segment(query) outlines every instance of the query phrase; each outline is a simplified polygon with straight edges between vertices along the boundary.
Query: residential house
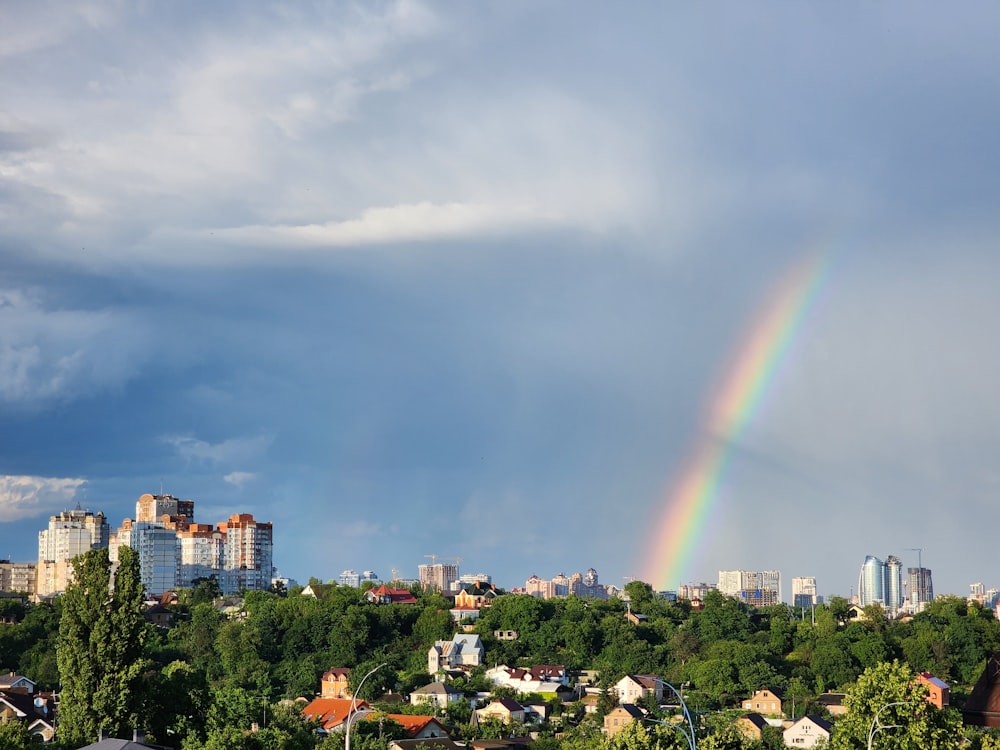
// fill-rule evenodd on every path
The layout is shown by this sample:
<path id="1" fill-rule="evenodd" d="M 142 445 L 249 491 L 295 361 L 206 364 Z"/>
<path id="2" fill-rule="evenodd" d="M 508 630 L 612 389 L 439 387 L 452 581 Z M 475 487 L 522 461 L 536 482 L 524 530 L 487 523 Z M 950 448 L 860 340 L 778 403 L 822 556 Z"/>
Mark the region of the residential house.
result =
<path id="1" fill-rule="evenodd" d="M 768 726 L 767 720 L 759 713 L 752 712 L 736 720 L 735 725 L 742 735 L 752 742 L 757 742 L 761 741 L 764 727 Z"/>
<path id="2" fill-rule="evenodd" d="M 940 710 L 950 704 L 950 689 L 947 683 L 927 672 L 922 672 L 917 676 L 917 681 L 921 684 L 927 686 L 928 694 L 926 700 Z"/>
<path id="3" fill-rule="evenodd" d="M 35 693 L 36 683 L 29 678 L 12 671 L 5 675 L 0 675 L 0 690 L 4 691 L 13 690 L 21 690 L 30 695 Z"/>
<path id="4" fill-rule="evenodd" d="M 626 726 L 636 721 L 642 721 L 646 714 L 637 706 L 630 703 L 623 703 L 613 709 L 604 716 L 604 734 L 609 738 L 613 737 Z"/>
<path id="5" fill-rule="evenodd" d="M 452 740 L 446 737 L 438 737 L 436 738 L 415 739 L 397 740 L 391 741 L 389 745 L 389 750 L 464 750 L 464 745 L 458 745 Z"/>
<path id="6" fill-rule="evenodd" d="M 783 731 L 783 740 L 786 747 L 805 748 L 811 748 L 822 742 L 828 745 L 832 730 L 832 724 L 819 716 L 806 715 L 794 722 Z"/>
<path id="7" fill-rule="evenodd" d="M 569 678 L 565 670 L 560 666 L 542 665 L 525 669 L 516 668 L 505 665 L 498 665 L 485 672 L 485 676 L 495 685 L 509 687 L 519 693 L 536 693 L 547 696 L 557 696 L 566 700 L 572 692 L 568 686 Z"/>
<path id="8" fill-rule="evenodd" d="M 130 741 L 125 739 L 111 738 L 106 736 L 102 729 L 97 742 L 85 746 L 78 750 L 143 750 L 151 748 L 155 750 L 169 750 L 164 746 L 148 744 L 145 741 L 144 733 L 137 730 L 133 732 L 133 739 Z"/>
<path id="9" fill-rule="evenodd" d="M 546 682 L 557 682 L 567 687 L 570 681 L 568 672 L 563 665 L 536 665 L 529 668 L 532 677 L 536 680 Z"/>
<path id="10" fill-rule="evenodd" d="M 743 710 L 757 712 L 769 716 L 784 716 L 782 705 L 782 698 L 777 692 L 767 689 L 756 691 L 748 700 L 742 701 L 742 706 Z"/>
<path id="11" fill-rule="evenodd" d="M 518 640 L 518 631 L 509 629 L 505 630 L 500 629 L 492 631 L 494 638 L 498 640 Z"/>
<path id="12" fill-rule="evenodd" d="M 641 698 L 648 696 L 654 696 L 657 702 L 661 701 L 663 696 L 663 688 L 662 683 L 656 675 L 650 675 L 631 674 L 623 677 L 614 685 L 620 703 L 636 704 Z"/>
<path id="13" fill-rule="evenodd" d="M 449 738 L 448 730 L 433 716 L 403 714 L 386 714 L 385 718 L 393 720 L 402 726 L 411 739 Z M 373 714 L 365 717 L 365 720 L 375 721 L 377 717 Z"/>
<path id="14" fill-rule="evenodd" d="M 458 701 L 463 699 L 463 693 L 459 690 L 445 683 L 437 682 L 433 682 L 411 692 L 410 697 L 411 704 L 426 703 L 432 704 L 438 709 L 442 710 L 450 703 Z"/>
<path id="15" fill-rule="evenodd" d="M 379 604 L 416 604 L 417 600 L 413 594 L 409 589 L 391 588 L 382 583 L 380 586 L 366 590 L 364 596 L 370 603 Z"/>
<path id="16" fill-rule="evenodd" d="M 168 629 L 172 627 L 174 615 L 173 612 L 166 607 L 158 603 L 155 603 L 145 609 L 144 615 L 147 620 L 156 627 L 163 629 Z"/>
<path id="17" fill-rule="evenodd" d="M 496 587 L 492 584 L 477 582 L 474 586 L 460 591 L 456 594 L 452 614 L 454 620 L 459 621 L 463 619 L 477 619 L 480 610 L 490 606 L 497 595 Z M 468 616 L 458 617 L 454 616 L 456 612 L 463 613 Z"/>
<path id="18" fill-rule="evenodd" d="M 437 641 L 428 651 L 428 673 L 433 675 L 442 670 L 459 668 L 464 669 L 481 665 L 485 650 L 478 635 L 473 633 L 456 633 L 450 641 Z"/>
<path id="19" fill-rule="evenodd" d="M 24 724 L 29 733 L 43 742 L 51 742 L 55 733 L 55 702 L 51 695 L 28 693 L 23 687 L 0 690 L 0 723 L 15 721 Z"/>
<path id="20" fill-rule="evenodd" d="M 350 699 L 354 697 L 348 686 L 348 680 L 350 669 L 341 667 L 334 667 L 324 673 L 321 679 L 321 686 L 320 697 L 325 698 Z"/>
<path id="21" fill-rule="evenodd" d="M 302 714 L 307 720 L 318 722 L 319 726 L 318 731 L 324 733 L 343 730 L 345 722 L 351 717 L 352 722 L 371 712 L 370 706 L 364 701 L 356 701 L 352 699 L 324 698 L 320 697 L 313 700 L 302 709 Z"/>
<path id="22" fill-rule="evenodd" d="M 303 588 L 300 593 L 301 596 L 323 600 L 337 585 L 333 583 L 328 584 L 318 583 L 310 583 Z"/>
<path id="23" fill-rule="evenodd" d="M 525 709 L 521 704 L 512 699 L 502 699 L 500 700 L 495 700 L 484 708 L 476 710 L 477 719 L 480 721 L 490 718 L 496 718 L 505 723 L 514 723 L 523 724 L 525 720 Z"/>
<path id="24" fill-rule="evenodd" d="M 823 693 L 818 698 L 818 703 L 829 712 L 831 716 L 838 717 L 847 713 L 847 707 L 843 704 L 847 694 L 841 693 Z"/>

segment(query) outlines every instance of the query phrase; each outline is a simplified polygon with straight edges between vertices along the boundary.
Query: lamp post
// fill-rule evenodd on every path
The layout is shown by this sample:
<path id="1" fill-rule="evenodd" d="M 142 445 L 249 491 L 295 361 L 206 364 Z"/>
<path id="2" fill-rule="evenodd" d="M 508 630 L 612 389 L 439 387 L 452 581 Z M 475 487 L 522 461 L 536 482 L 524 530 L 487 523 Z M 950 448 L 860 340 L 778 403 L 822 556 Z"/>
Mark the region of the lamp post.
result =
<path id="1" fill-rule="evenodd" d="M 262 700 L 263 710 L 263 724 L 262 728 L 266 730 L 266 716 L 267 700 L 267 696 L 256 696 L 255 698 Z"/>
<path id="2" fill-rule="evenodd" d="M 882 711 L 891 707 L 909 705 L 913 705 L 913 702 L 891 702 L 880 707 L 876 712 L 871 723 L 867 738 L 867 750 L 872 750 L 872 747 L 875 734 L 879 731 L 885 729 L 899 728 L 904 725 L 898 724 L 883 724 L 879 721 L 879 717 Z"/>
<path id="3" fill-rule="evenodd" d="M 661 721 L 656 721 L 656 723 L 674 727 L 682 733 L 687 741 L 690 750 L 696 750 L 696 738 L 694 725 L 690 713 L 681 693 L 671 684 L 657 678 L 652 678 L 656 683 L 666 687 L 672 691 L 679 701 L 685 718 L 687 723 L 687 728 L 671 722 Z"/>
<path id="4" fill-rule="evenodd" d="M 345 743 L 345 750 L 350 750 L 350 739 L 351 741 L 350 728 L 351 722 L 354 716 L 357 700 L 357 696 L 366 680 L 377 671 L 383 667 L 387 666 L 387 663 L 382 663 L 366 673 L 353 692 L 350 710 L 345 723 L 346 738 Z"/>

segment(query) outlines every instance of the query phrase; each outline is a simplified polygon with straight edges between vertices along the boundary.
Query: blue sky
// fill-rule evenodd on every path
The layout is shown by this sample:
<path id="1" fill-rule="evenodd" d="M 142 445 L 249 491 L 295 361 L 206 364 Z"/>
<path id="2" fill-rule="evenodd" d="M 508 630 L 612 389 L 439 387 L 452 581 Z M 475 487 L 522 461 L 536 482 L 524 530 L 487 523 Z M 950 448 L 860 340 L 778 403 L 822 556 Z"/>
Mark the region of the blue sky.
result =
<path id="1" fill-rule="evenodd" d="M 965 593 L 972 580 L 1000 587 L 990 550 L 1000 511 L 998 348 L 1000 238 L 1000 62 L 994 36 L 999 11 L 985 2 L 941 10 L 932 4 L 726 6 L 523 3 L 202 4 L 9 3 L 0 17 L 0 554 L 31 560 L 48 515 L 78 502 L 121 523 L 141 493 L 160 490 L 195 500 L 197 520 L 214 523 L 237 511 L 275 522 L 275 563 L 288 576 L 331 578 L 347 567 L 413 576 L 426 555 L 462 557 L 463 572 L 489 572 L 504 586 L 595 566 L 607 584 L 640 574 L 672 481 L 704 429 L 703 416 L 738 347 L 783 274 L 810 253 L 826 255 L 831 268 L 824 294 L 785 361 L 765 405 L 741 437 L 688 579 L 715 581 L 719 568 L 780 569 L 785 576 L 816 575 L 821 593 L 849 595 L 866 554 L 896 554 L 915 566 L 917 546 L 939 592 Z"/>

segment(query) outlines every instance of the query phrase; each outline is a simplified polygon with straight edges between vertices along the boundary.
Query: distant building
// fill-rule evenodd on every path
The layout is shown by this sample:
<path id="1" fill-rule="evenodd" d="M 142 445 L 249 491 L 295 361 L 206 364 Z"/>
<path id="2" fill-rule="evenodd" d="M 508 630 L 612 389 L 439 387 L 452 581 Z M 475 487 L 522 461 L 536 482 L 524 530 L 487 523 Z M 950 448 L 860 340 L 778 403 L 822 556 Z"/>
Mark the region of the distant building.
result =
<path id="1" fill-rule="evenodd" d="M 359 588 L 361 579 L 360 575 L 353 570 L 348 569 L 342 572 L 338 578 L 338 584 L 342 586 L 346 586 L 355 588 Z"/>
<path id="2" fill-rule="evenodd" d="M 888 615 L 892 617 L 899 613 L 904 603 L 901 562 L 896 556 L 890 555 L 885 562 L 874 556 L 868 555 L 861 567 L 858 583 L 858 603 L 862 608 L 876 603 L 882 605 Z"/>
<path id="3" fill-rule="evenodd" d="M 791 583 L 792 602 L 793 606 L 807 608 L 818 604 L 816 577 L 793 577 Z"/>
<path id="4" fill-rule="evenodd" d="M 459 579 L 459 569 L 457 564 L 451 563 L 435 563 L 418 565 L 418 574 L 421 587 L 427 591 L 437 591 L 446 593 L 451 591 L 453 584 Z"/>
<path id="5" fill-rule="evenodd" d="M 274 576 L 273 557 L 273 531 L 271 523 L 258 522 L 249 514 L 234 514 L 227 521 L 214 525 L 196 523 L 194 519 L 194 500 L 178 500 L 170 495 L 146 493 L 136 503 L 136 520 L 126 519 L 111 536 L 111 559 L 116 562 L 119 546 L 128 546 L 138 553 L 142 581 L 147 593 L 157 595 L 180 587 L 189 588 L 199 579 L 215 578 L 224 595 L 246 590 L 264 590 L 270 587 Z"/>
<path id="6" fill-rule="evenodd" d="M 108 547 L 110 529 L 104 514 L 81 509 L 78 504 L 75 510 L 64 511 L 50 518 L 47 530 L 39 531 L 39 539 L 36 590 L 36 596 L 49 596 L 64 592 L 72 576 L 72 559 L 90 550 Z"/>
<path id="7" fill-rule="evenodd" d="M 564 573 L 560 573 L 547 581 L 534 574 L 526 582 L 524 592 L 537 598 L 547 599 L 551 598 L 566 597 L 572 594 L 581 598 L 602 599 L 608 599 L 611 594 L 608 587 L 602 586 L 599 582 L 598 572 L 592 567 L 582 574 L 578 572 L 568 577 Z"/>
<path id="8" fill-rule="evenodd" d="M 909 604 L 914 612 L 919 612 L 923 610 L 926 604 L 934 600 L 931 570 L 923 567 L 911 568 L 908 571 Z"/>
<path id="9" fill-rule="evenodd" d="M 781 601 L 781 572 L 776 570 L 762 571 L 732 570 L 720 570 L 718 580 L 718 590 L 725 595 L 741 599 L 750 603 L 754 602 L 773 604 Z"/>
<path id="10" fill-rule="evenodd" d="M 223 586 L 224 593 L 235 592 L 243 590 L 263 590 L 269 588 L 273 570 L 273 530 L 271 522 L 257 522 L 251 514 L 235 514 L 226 522 L 219 524 L 220 529 L 226 536 L 224 561 L 226 582 L 229 586 Z"/>
<path id="11" fill-rule="evenodd" d="M 37 566 L 36 562 L 29 562 L 17 563 L 4 560 L 0 562 L 0 591 L 21 593 L 31 596 L 35 593 Z"/>

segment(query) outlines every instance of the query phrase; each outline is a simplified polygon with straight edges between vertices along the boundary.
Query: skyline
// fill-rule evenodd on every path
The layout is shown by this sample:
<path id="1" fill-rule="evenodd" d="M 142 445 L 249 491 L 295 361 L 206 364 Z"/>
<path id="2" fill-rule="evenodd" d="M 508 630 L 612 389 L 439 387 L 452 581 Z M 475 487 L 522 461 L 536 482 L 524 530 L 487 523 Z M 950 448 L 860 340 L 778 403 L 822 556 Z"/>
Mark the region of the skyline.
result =
<path id="1" fill-rule="evenodd" d="M 372 573 L 378 581 L 410 580 L 415 581 L 420 578 L 420 568 L 433 565 L 437 560 L 442 560 L 440 564 L 453 565 L 458 572 L 458 578 L 467 579 L 470 575 L 483 574 L 489 577 L 492 582 L 496 584 L 495 576 L 489 571 L 482 568 L 472 568 L 477 572 L 470 574 L 467 569 L 464 573 L 461 569 L 461 564 L 465 558 L 435 555 L 424 555 L 425 558 L 431 558 L 431 562 L 424 561 L 416 563 L 417 575 L 413 576 L 407 575 L 406 569 L 394 569 L 391 576 L 386 576 L 371 568 L 367 567 L 360 568 L 365 574 Z M 815 577 L 808 574 L 799 573 L 787 575 L 782 570 L 777 570 L 781 589 L 779 593 L 785 603 L 791 603 L 792 593 L 792 579 L 800 578 L 814 579 Z M 539 576 L 535 572 L 527 579 L 540 577 L 543 581 L 565 576 L 568 570 L 570 575 L 583 575 L 585 569 L 564 568 L 558 572 L 550 575 Z M 842 596 L 851 600 L 855 596 L 860 596 L 861 592 L 852 586 L 850 592 L 829 592 L 824 594 L 822 588 L 817 588 L 817 594 L 828 601 L 830 596 Z M 650 584 L 654 591 L 659 589 L 652 583 L 641 578 L 625 576 L 621 582 L 601 582 L 602 587 L 615 586 L 619 589 L 623 589 L 625 584 L 632 580 L 639 580 Z M 710 587 L 715 587 L 715 576 L 709 576 L 686 581 L 681 585 L 692 585 L 697 586 L 706 584 Z M 319 577 L 322 581 L 327 583 L 336 581 L 345 574 L 350 573 L 358 575 L 352 566 L 348 566 L 335 575 Z M 880 558 L 876 555 L 868 554 L 865 558 L 861 566 L 862 575 L 871 560 Z M 524 588 L 520 581 L 500 584 L 502 588 L 511 589 Z M 82 510 L 90 514 L 104 514 L 99 508 L 83 508 L 78 504 L 76 510 Z M 969 581 L 970 585 L 982 584 L 985 590 L 1000 588 L 983 581 Z M 112 539 L 118 529 L 104 516 L 108 524 Z M 965 595 L 960 592 L 942 592 L 937 595 Z M 911 566 L 903 565 L 903 570 L 920 570 L 916 565 Z M 902 560 L 897 555 L 889 554 L 886 559 Z M 7 560 L 16 563 L 38 561 L 37 560 Z M 230 518 L 211 525 L 223 526 Z M 53 519 L 65 515 L 67 511 L 53 515 Z M 152 497 L 168 497 L 174 500 L 180 499 L 160 494 Z M 735 568 L 728 571 L 746 571 L 746 568 Z M 590 566 L 585 570 L 594 570 L 600 577 L 600 572 Z M 924 565 L 923 569 L 932 574 L 932 570 Z M 923 551 L 912 548 L 905 551 L 918 552 Z M 275 574 L 280 575 L 280 571 L 275 565 Z M 302 580 L 298 584 L 304 585 L 308 581 Z M 785 596 L 786 580 L 787 578 L 787 597 Z M 135 519 L 127 518 L 123 521 L 134 521 Z M 905 580 L 903 584 L 905 590 L 908 584 Z M 667 589 L 676 593 L 677 588 Z M 918 565 L 922 562 L 918 554 Z M 724 571 L 718 570 L 720 576 Z M 45 531 L 41 528 L 40 533 Z"/>
<path id="2" fill-rule="evenodd" d="M 724 16 L 678 3 L 617 9 L 594 4 L 440 6 L 406 0 L 308 7 L 29 3 L 4 7 L 0 43 L 0 555 L 30 561 L 48 516 L 79 503 L 121 523 L 142 493 L 161 491 L 197 502 L 199 520 L 247 512 L 274 525 L 275 564 L 286 577 L 332 579 L 346 568 L 413 569 L 429 554 L 457 556 L 507 582 L 593 566 L 609 584 L 636 576 L 665 589 L 738 567 L 817 577 L 822 592 L 849 593 L 865 555 L 921 555 L 939 593 L 964 594 L 975 580 L 993 587 L 990 530 L 1000 522 L 999 348 L 992 323 L 999 319 L 1000 157 L 991 137 L 1000 127 L 1000 63 L 992 34 L 1000 9 L 982 2 L 942 12 L 932 4 L 728 9 Z M 747 356 L 789 279 L 804 268 L 819 270 L 817 291 L 782 339 L 775 326 L 773 358 Z"/>

